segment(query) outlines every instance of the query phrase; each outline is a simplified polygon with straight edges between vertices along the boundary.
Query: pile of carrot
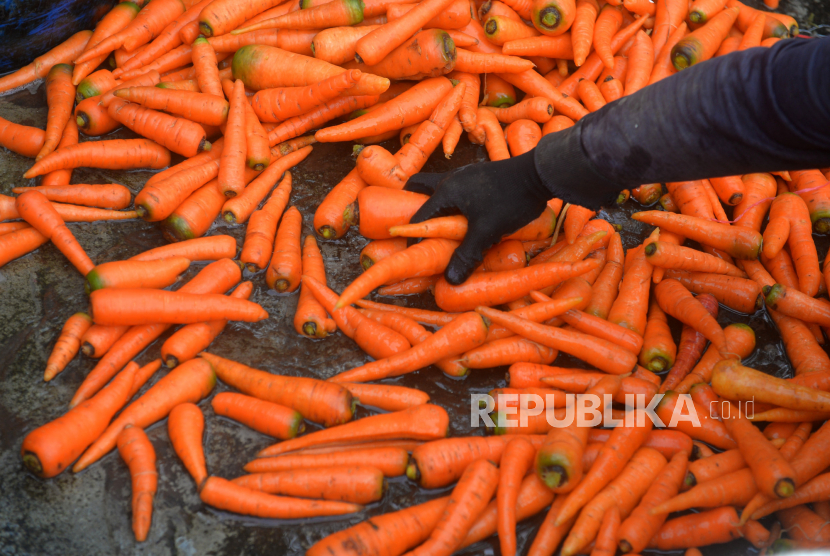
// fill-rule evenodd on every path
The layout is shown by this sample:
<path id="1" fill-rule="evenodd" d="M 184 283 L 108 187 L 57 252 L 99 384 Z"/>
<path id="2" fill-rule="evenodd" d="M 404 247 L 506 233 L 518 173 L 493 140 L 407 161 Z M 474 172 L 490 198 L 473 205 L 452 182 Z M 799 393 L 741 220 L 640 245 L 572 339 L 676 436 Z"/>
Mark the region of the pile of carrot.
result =
<path id="1" fill-rule="evenodd" d="M 593 111 L 699 62 L 745 48 L 766 47 L 799 33 L 792 17 L 730 1 L 599 2 L 594 0 L 330 0 L 157 0 L 119 3 L 96 24 L 0 81 L 1 93 L 45 77 L 48 114 L 44 130 L 0 120 L 0 145 L 36 161 L 23 177 L 42 179 L 0 198 L 0 267 L 50 241 L 84 277 L 90 308 L 67 319 L 47 363 L 43 379 L 53 381 L 79 352 L 97 360 L 62 416 L 27 433 L 20 453 L 26 469 L 43 478 L 88 468 L 116 447 L 132 477 L 132 522 L 137 542 L 152 536 L 152 501 L 159 487 L 155 453 L 144 429 L 167 418 L 170 441 L 205 504 L 221 510 L 266 518 L 293 519 L 351 514 L 384 498 L 387 478 L 405 475 L 424 489 L 454 487 L 441 498 L 363 521 L 318 541 L 307 555 L 405 554 L 447 555 L 496 533 L 504 556 L 517 553 L 516 522 L 546 511 L 529 555 L 638 553 L 647 549 L 688 551 L 742 537 L 760 549 L 830 547 L 830 359 L 823 348 L 830 325 L 827 264 L 822 267 L 812 234 L 830 232 L 830 169 L 723 177 L 682 183 L 646 184 L 619 196 L 650 208 L 631 217 L 654 229 L 643 243 L 624 249 L 619 230 L 590 210 L 551 199 L 543 215 L 491 248 L 467 283 L 452 287 L 441 275 L 468 228 L 461 215 L 408 224 L 427 196 L 402 190 L 440 145 L 449 159 L 464 134 L 494 161 L 519 155 Z M 298 296 L 293 325 L 297 333 L 317 341 L 341 331 L 372 359 L 323 381 L 264 372 L 206 351 L 230 320 L 256 322 L 269 316 L 254 300 L 264 288 Z M 449 415 L 424 392 L 381 381 L 434 366 L 452 378 L 508 365 L 508 382 L 494 389 L 487 436 L 449 437 Z M 303 235 L 303 215 L 291 202 L 295 168 L 319 142 L 356 142 L 356 166 L 329 192 L 313 216 L 314 234 Z M 93 261 L 66 223 L 135 219 L 158 223 L 169 243 L 125 260 Z M 209 473 L 202 444 L 207 403 L 215 413 L 273 438 L 230 480 Z M 794 373 L 788 378 L 773 377 L 741 364 L 755 351 L 755 332 L 745 324 L 720 325 L 719 310 L 748 315 L 765 309 L 778 329 Z M 338 293 L 329 288 L 319 240 L 341 239 L 354 226 L 369 241 L 359 255 L 363 274 Z M 72 172 L 79 167 L 157 170 L 135 197 L 120 184 L 72 184 Z M 595 426 L 554 427 L 549 420 L 565 418 L 574 394 L 608 395 L 609 411 Z M 659 430 L 629 401 L 637 395 L 667 424 L 678 408 L 695 409 L 700 426 L 682 420 Z M 438 311 L 370 301 L 372 291 L 384 296 L 433 295 Z M 556 407 L 540 414 L 498 395 L 534 394 Z M 217 217 L 245 228 L 244 242 L 209 232 Z M 170 328 L 155 360 L 141 367 L 133 360 Z M 560 352 L 581 360 L 589 369 L 554 366 Z M 124 126 L 136 138 L 91 140 Z M 354 420 L 357 403 L 373 409 L 370 416 Z M 180 277 L 196 263 L 198 272 L 185 283 Z M 234 390 L 213 394 L 217 379 Z M 325 428 L 306 433 L 306 421 Z"/>

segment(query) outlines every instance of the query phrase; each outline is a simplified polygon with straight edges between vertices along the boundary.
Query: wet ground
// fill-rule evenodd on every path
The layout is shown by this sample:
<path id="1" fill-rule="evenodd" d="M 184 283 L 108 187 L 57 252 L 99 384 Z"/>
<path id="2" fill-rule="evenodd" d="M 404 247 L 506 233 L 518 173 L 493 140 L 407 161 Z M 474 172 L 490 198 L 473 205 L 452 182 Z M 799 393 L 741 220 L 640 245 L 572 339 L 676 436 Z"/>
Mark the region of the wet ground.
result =
<path id="1" fill-rule="evenodd" d="M 29 255 L 0 268 L 0 554 L 134 554 L 231 555 L 252 554 L 300 555 L 321 537 L 375 515 L 431 499 L 445 491 L 423 491 L 404 478 L 392 479 L 384 500 L 346 518 L 291 522 L 241 517 L 209 508 L 200 502 L 192 480 L 171 449 L 164 421 L 147 430 L 157 453 L 159 481 L 149 539 L 137 545 L 131 532 L 130 481 L 127 469 L 114 452 L 81 474 L 66 473 L 45 482 L 25 471 L 18 456 L 24 434 L 65 412 L 70 397 L 96 362 L 80 355 L 51 384 L 41 381 L 44 365 L 64 321 L 75 312 L 88 309 L 82 278 L 55 248 L 48 244 Z M 272 317 L 257 324 L 231 323 L 210 347 L 210 352 L 276 373 L 324 379 L 368 360 L 351 340 L 339 333 L 319 342 L 297 336 L 291 323 L 298 295 L 280 296 L 268 291 L 262 273 L 250 277 L 256 286 L 251 299 L 261 304 Z M 448 378 L 433 367 L 394 380 L 396 384 L 420 388 L 451 413 L 451 435 L 484 434 L 469 427 L 470 395 L 504 385 L 504 368 L 474 371 L 463 381 Z M 304 233 L 312 233 L 312 214 L 328 190 L 352 168 L 351 145 L 316 145 L 310 157 L 294 170 L 294 191 L 290 200 L 304 215 Z M 234 478 L 257 451 L 273 442 L 270 438 L 213 414 L 208 399 L 199 404 L 206 416 L 205 449 L 209 473 Z M 165 243 L 157 226 L 139 221 L 68 225 L 95 262 L 120 260 Z M 720 323 L 746 322 L 756 330 L 759 346 L 746 364 L 782 376 L 791 372 L 775 330 L 763 312 L 748 316 L 721 309 Z M 359 274 L 358 253 L 366 241 L 353 230 L 343 240 L 321 243 L 331 288 L 339 292 Z M 44 90 L 33 88 L 0 98 L 0 117 L 23 124 L 44 127 L 46 115 Z M 72 183 L 122 183 L 136 193 L 151 173 L 77 170 Z M 5 151 L 0 153 L 0 193 L 9 195 L 13 186 L 35 185 L 20 177 L 32 161 Z M 599 216 L 622 226 L 625 247 L 636 245 L 648 230 L 627 217 L 640 208 L 630 201 L 625 207 L 602 212 Z M 801 24 L 828 22 L 826 1 L 810 0 L 796 3 L 783 0 L 781 9 L 796 16 Z M 485 151 L 463 140 L 451 162 L 434 155 L 425 170 L 440 171 L 486 159 Z M 519 525 L 519 550 L 525 553 L 544 514 Z M 747 543 L 737 542 L 703 551 L 708 554 L 754 554 Z M 494 538 L 467 548 L 462 554 L 498 554 L 498 542 Z M 245 229 L 217 222 L 208 234 L 231 234 L 241 243 Z M 429 295 L 402 299 L 376 298 L 382 301 L 433 308 Z M 142 364 L 157 358 L 166 334 L 138 357 Z M 580 366 L 579 362 L 562 355 L 555 364 Z M 184 279 L 191 277 L 200 267 L 192 267 Z M 827 242 L 820 242 L 820 253 L 826 252 Z M 368 415 L 369 410 L 361 408 L 358 416 Z M 215 391 L 228 390 L 220 383 Z"/>

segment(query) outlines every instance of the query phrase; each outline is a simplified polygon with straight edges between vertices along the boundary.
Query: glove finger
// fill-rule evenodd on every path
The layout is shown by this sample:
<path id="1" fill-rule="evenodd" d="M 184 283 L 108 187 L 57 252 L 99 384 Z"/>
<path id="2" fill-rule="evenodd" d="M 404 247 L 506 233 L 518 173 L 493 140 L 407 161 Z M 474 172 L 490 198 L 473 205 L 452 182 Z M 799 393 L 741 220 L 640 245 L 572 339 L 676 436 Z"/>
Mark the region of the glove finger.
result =
<path id="1" fill-rule="evenodd" d="M 417 173 L 408 179 L 404 187 L 404 190 L 428 195 L 433 195 L 437 186 L 443 179 L 446 175 L 443 173 Z"/>
<path id="2" fill-rule="evenodd" d="M 495 244 L 498 238 L 494 238 L 489 234 L 474 226 L 470 226 L 464 239 L 461 244 L 454 252 L 444 273 L 446 280 L 452 285 L 461 285 L 482 261 L 484 252 Z"/>

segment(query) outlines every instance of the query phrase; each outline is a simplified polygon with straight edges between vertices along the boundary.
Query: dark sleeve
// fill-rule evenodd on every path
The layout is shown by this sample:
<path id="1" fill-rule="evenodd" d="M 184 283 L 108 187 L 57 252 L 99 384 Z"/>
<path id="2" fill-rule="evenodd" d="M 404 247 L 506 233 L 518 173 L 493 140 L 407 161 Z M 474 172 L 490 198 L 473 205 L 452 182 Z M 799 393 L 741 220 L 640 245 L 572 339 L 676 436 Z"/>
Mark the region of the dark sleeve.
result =
<path id="1" fill-rule="evenodd" d="M 620 190 L 648 183 L 682 181 L 759 172 L 818 168 L 830 165 L 830 38 L 782 40 L 770 48 L 755 48 L 710 60 L 678 73 L 581 119 L 574 127 L 544 137 L 535 151 L 535 164 L 542 181 L 556 196 L 584 206 L 596 207 L 612 200 Z"/>

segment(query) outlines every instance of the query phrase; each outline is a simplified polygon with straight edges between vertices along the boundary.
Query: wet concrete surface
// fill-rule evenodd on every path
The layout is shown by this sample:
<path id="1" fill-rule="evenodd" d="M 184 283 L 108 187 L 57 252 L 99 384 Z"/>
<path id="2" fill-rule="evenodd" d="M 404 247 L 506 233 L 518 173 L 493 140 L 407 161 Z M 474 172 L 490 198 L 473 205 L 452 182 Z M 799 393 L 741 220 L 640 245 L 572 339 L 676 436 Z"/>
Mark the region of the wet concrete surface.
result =
<path id="1" fill-rule="evenodd" d="M 18 454 L 27 432 L 64 413 L 72 394 L 96 362 L 79 355 L 51 384 L 41 381 L 45 363 L 66 318 L 88 308 L 82 277 L 54 247 L 48 244 L 0 269 L 0 555 L 22 554 L 285 555 L 299 555 L 320 538 L 370 517 L 431 499 L 449 490 L 425 491 L 404 478 L 391 479 L 384 500 L 348 517 L 295 521 L 253 519 L 211 509 L 200 502 L 192 480 L 172 450 L 164 421 L 147 429 L 157 454 L 159 483 L 148 541 L 136 544 L 131 528 L 129 471 L 114 451 L 81 474 L 65 473 L 51 480 L 42 480 L 25 471 Z M 366 355 L 341 333 L 317 342 L 296 335 L 292 322 L 298 295 L 275 295 L 266 288 L 263 273 L 245 276 L 256 284 L 251 299 L 263 305 L 271 317 L 257 324 L 231 323 L 210 347 L 210 352 L 276 373 L 324 379 L 368 360 Z M 504 385 L 505 368 L 473 371 L 464 381 L 448 378 L 433 367 L 389 382 L 422 389 L 451 413 L 451 436 L 485 433 L 469 426 L 470 395 Z M 304 233 L 312 233 L 312 215 L 327 191 L 353 167 L 350 144 L 315 145 L 312 155 L 293 171 L 294 187 L 290 202 L 304 214 Z M 199 404 L 206 416 L 205 451 L 209 473 L 229 478 L 242 474 L 242 465 L 274 440 L 214 414 L 207 399 Z M 165 242 L 157 226 L 137 220 L 113 223 L 68 224 L 95 262 L 124 259 Z M 746 322 L 755 329 L 759 345 L 746 364 L 783 377 L 791 372 L 776 331 L 764 312 L 742 316 L 721 307 L 719 323 Z M 366 240 L 353 231 L 341 240 L 321 243 L 330 287 L 339 292 L 361 272 L 357 257 Z M 42 85 L 0 98 L 0 118 L 43 128 L 46 116 L 44 91 Z M 72 183 L 122 183 L 136 193 L 151 173 L 84 169 L 76 171 Z M 625 247 L 637 245 L 649 230 L 627 216 L 641 208 L 631 201 L 621 208 L 602 211 L 599 216 L 621 226 Z M 12 187 L 35 184 L 20 177 L 32 161 L 5 151 L 0 153 L 0 194 L 10 194 Z M 451 162 L 437 154 L 430 159 L 426 171 L 442 171 L 486 159 L 486 151 L 463 140 Z M 805 25 L 812 12 L 814 23 L 830 21 L 822 2 L 785 2 L 781 7 Z M 518 553 L 525 554 L 545 513 L 518 525 Z M 705 554 L 755 554 L 747 543 L 740 541 L 703 550 Z M 381 301 L 434 309 L 433 299 L 426 295 L 398 299 L 375 297 Z M 499 554 L 495 537 L 459 552 L 466 555 Z M 231 234 L 242 244 L 244 228 L 217 221 L 208 234 Z M 157 358 L 166 334 L 136 359 L 141 365 Z M 559 356 L 557 366 L 584 366 L 568 356 Z M 820 254 L 825 254 L 829 242 L 819 240 Z M 184 280 L 194 275 L 202 265 L 193 265 Z M 359 408 L 358 417 L 368 415 L 373 410 Z M 214 392 L 229 390 L 220 382 Z M 397 149 L 397 141 L 390 141 L 386 148 Z M 114 136 L 130 137 L 129 132 L 119 131 Z M 160 371 L 149 383 L 155 383 L 165 371 Z"/>

